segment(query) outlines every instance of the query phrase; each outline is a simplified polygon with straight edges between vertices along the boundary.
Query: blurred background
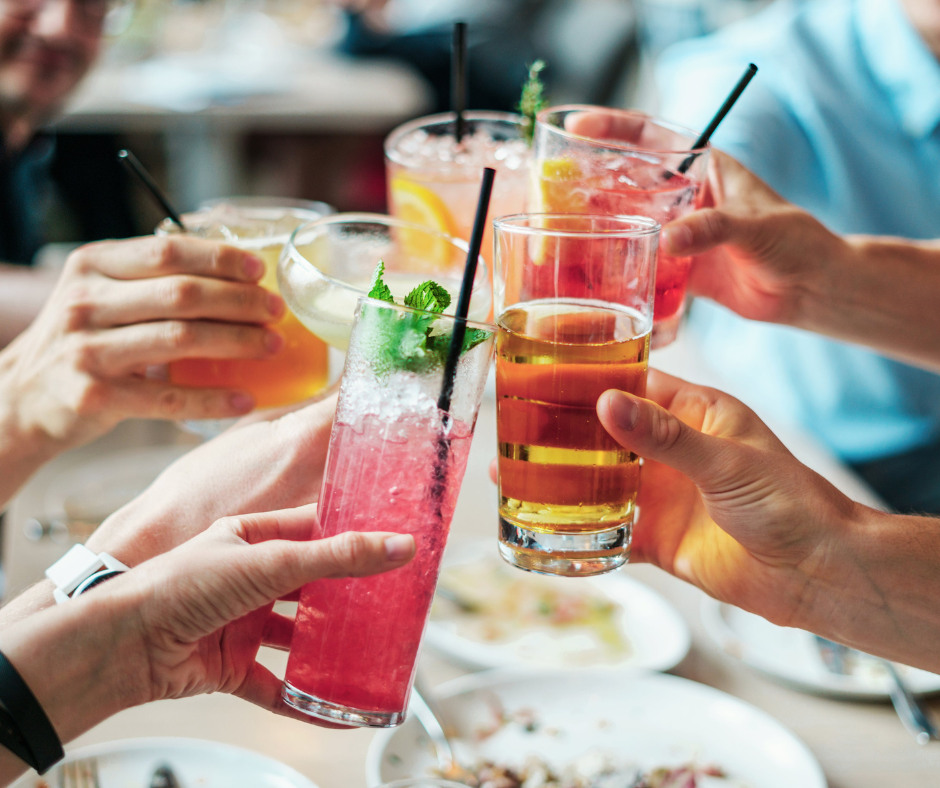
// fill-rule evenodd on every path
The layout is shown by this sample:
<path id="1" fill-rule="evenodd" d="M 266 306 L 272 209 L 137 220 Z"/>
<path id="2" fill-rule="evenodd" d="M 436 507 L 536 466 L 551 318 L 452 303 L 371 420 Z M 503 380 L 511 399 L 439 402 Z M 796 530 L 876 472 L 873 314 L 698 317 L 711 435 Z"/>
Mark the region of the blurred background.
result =
<path id="1" fill-rule="evenodd" d="M 385 188 L 381 143 L 386 133 L 403 120 L 448 108 L 450 28 L 455 20 L 469 21 L 470 108 L 513 111 L 528 64 L 540 57 L 549 63 L 544 75 L 552 103 L 583 102 L 657 109 L 650 73 L 657 54 L 669 44 L 710 32 L 763 7 L 765 0 L 139 0 L 111 5 L 104 54 L 50 130 L 48 153 L 35 166 L 47 168 L 41 199 L 34 203 L 46 216 L 47 237 L 35 263 L 56 264 L 73 245 L 94 240 L 150 233 L 163 216 L 114 163 L 117 149 L 132 148 L 184 211 L 207 198 L 237 194 L 272 195 L 322 200 L 341 210 L 385 211 Z"/>

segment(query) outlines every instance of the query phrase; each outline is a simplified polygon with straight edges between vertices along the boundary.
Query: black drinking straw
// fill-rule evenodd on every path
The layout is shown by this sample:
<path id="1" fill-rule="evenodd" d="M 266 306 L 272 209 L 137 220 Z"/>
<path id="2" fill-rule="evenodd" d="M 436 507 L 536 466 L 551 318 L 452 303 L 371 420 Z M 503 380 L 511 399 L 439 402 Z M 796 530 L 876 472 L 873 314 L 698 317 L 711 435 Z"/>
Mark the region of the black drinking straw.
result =
<path id="1" fill-rule="evenodd" d="M 495 172 L 493 168 L 484 168 L 482 181 L 462 283 L 454 318 L 454 327 L 444 368 L 442 389 L 438 401 L 438 407 L 441 411 L 449 412 L 453 393 L 458 362 L 462 350 L 466 329 L 466 322 L 486 223 Z"/>
<path id="2" fill-rule="evenodd" d="M 750 63 L 744 73 L 700 136 L 692 145 L 693 151 L 704 147 L 708 142 L 719 125 L 739 98 L 751 80 L 756 74 L 758 70 L 756 64 Z M 699 154 L 698 152 L 693 152 L 682 161 L 677 169 L 680 174 L 684 174 L 692 165 Z"/>
<path id="3" fill-rule="evenodd" d="M 123 164 L 128 171 L 141 182 L 154 199 L 158 202 L 167 215 L 181 230 L 185 231 L 186 229 L 179 214 L 172 206 L 165 195 L 150 175 L 132 152 L 126 149 L 121 149 L 117 155 L 118 161 Z"/>
<path id="4" fill-rule="evenodd" d="M 467 47 L 466 38 L 467 24 L 463 22 L 455 22 L 453 30 L 451 57 L 451 102 L 452 110 L 456 113 L 455 132 L 456 143 L 460 143 L 465 135 L 466 129 L 465 115 L 467 100 Z"/>

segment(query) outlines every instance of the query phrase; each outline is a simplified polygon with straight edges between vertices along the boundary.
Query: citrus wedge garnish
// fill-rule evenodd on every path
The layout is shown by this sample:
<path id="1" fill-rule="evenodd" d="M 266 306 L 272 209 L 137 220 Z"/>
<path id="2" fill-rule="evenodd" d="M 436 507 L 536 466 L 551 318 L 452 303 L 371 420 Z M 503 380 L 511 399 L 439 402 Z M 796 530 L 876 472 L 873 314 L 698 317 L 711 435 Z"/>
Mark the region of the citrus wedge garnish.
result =
<path id="1" fill-rule="evenodd" d="M 542 213 L 582 214 L 588 212 L 587 195 L 578 187 L 582 177 L 582 169 L 576 160 L 569 158 L 542 159 L 537 168 L 533 168 L 532 173 L 534 181 L 531 186 L 531 194 L 535 195 L 536 206 L 534 211 Z M 535 265 L 542 265 L 548 261 L 546 238 L 534 234 L 529 241 L 529 257 Z"/>
<path id="2" fill-rule="evenodd" d="M 390 186 L 390 201 L 393 215 L 402 220 L 429 228 L 449 236 L 455 236 L 455 224 L 447 207 L 435 191 L 400 175 L 392 179 Z M 408 255 L 423 263 L 425 268 L 432 266 L 438 270 L 447 270 L 451 268 L 453 247 L 447 239 L 401 229 L 401 242 Z"/>

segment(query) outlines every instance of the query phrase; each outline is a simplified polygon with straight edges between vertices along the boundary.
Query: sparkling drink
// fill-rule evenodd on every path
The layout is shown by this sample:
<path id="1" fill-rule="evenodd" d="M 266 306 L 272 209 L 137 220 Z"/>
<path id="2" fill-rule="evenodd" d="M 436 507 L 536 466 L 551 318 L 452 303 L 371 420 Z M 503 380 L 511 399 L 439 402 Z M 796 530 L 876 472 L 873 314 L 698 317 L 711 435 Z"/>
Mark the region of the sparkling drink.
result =
<path id="1" fill-rule="evenodd" d="M 448 113 L 421 118 L 403 125 L 392 131 L 385 143 L 389 209 L 393 216 L 466 240 L 470 237 L 480 185 L 482 167 L 492 167 L 497 171 L 481 250 L 489 265 L 492 257 L 492 218 L 525 211 L 530 149 L 521 135 L 524 121 L 520 115 L 495 112 L 470 112 L 465 114 L 466 132 L 459 145 L 454 135 L 455 114 Z"/>
<path id="2" fill-rule="evenodd" d="M 417 552 L 410 564 L 386 574 L 362 578 L 320 580 L 305 586 L 301 593 L 282 696 L 288 704 L 316 717 L 358 725 L 388 728 L 404 720 L 417 655 L 439 573 L 441 558 L 465 468 L 475 421 L 492 352 L 492 333 L 480 344 L 464 352 L 459 363 L 451 409 L 446 414 L 436 407 L 442 383 L 443 356 L 408 361 L 404 366 L 388 354 L 381 332 L 423 313 L 363 297 L 351 339 L 318 507 L 324 537 L 348 531 L 393 531 L 413 534 Z M 454 320 L 441 316 L 434 331 L 451 332 Z M 394 329 L 385 336 L 401 337 Z M 406 336 L 400 346 L 410 346 Z"/>
<path id="3" fill-rule="evenodd" d="M 496 220 L 497 410 L 500 552 L 507 561 L 526 570 L 573 576 L 591 575 L 613 570 L 628 560 L 638 478 L 638 459 L 608 436 L 596 414 L 596 404 L 603 391 L 613 388 L 641 395 L 645 393 L 659 225 L 647 218 L 532 214 Z M 568 270 L 578 270 L 579 276 L 562 276 Z M 549 297 L 532 297 L 548 291 Z"/>
<path id="4" fill-rule="evenodd" d="M 235 388 L 250 392 L 255 397 L 257 408 L 267 408 L 296 403 L 316 394 L 326 386 L 328 375 L 328 350 L 323 341 L 314 335 L 288 310 L 276 326 L 286 342 L 272 359 L 222 359 L 198 358 L 175 361 L 169 365 L 169 380 L 183 386 Z M 265 262 L 265 272 L 259 284 L 270 291 L 278 292 L 277 267 L 282 250 L 292 231 L 299 225 L 332 210 L 322 204 L 248 198 L 235 198 L 210 204 L 200 211 L 183 217 L 188 231 L 205 238 L 222 241 L 250 251 Z M 165 221 L 158 231 L 173 232 L 173 226 Z"/>
<path id="5" fill-rule="evenodd" d="M 686 173 L 680 173 L 680 167 L 689 157 L 695 137 L 694 133 L 635 112 L 584 106 L 566 106 L 548 109 L 539 114 L 536 132 L 536 157 L 530 201 L 532 210 L 544 212 L 648 216 L 663 225 L 695 209 L 706 169 L 708 148 L 697 150 Z M 652 347 L 661 347 L 674 340 L 682 313 L 692 258 L 660 254 L 658 261 Z M 560 271 L 562 276 L 578 277 L 577 270 Z"/>

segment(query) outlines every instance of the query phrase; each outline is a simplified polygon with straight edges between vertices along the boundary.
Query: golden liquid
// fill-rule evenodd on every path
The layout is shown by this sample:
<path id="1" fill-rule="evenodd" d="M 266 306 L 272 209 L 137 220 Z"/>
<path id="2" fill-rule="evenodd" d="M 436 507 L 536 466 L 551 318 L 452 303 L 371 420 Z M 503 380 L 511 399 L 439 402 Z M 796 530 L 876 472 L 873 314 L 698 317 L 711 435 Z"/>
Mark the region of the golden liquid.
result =
<path id="1" fill-rule="evenodd" d="M 497 354 L 497 396 L 499 491 L 500 517 L 529 530 L 551 533 L 582 533 L 608 530 L 632 521 L 638 483 L 638 458 L 615 442 L 602 426 L 595 411 L 599 395 L 612 388 L 645 396 L 650 332 L 629 310 L 579 301 L 543 300 L 508 310 L 498 319 Z"/>
<path id="2" fill-rule="evenodd" d="M 296 403 L 316 394 L 324 389 L 328 380 L 328 349 L 325 343 L 306 329 L 289 310 L 275 326 L 286 340 L 279 352 L 271 359 L 212 359 L 198 358 L 176 361 L 169 365 L 170 381 L 181 386 L 231 388 L 250 392 L 255 397 L 256 407 L 267 408 Z M 270 291 L 278 292 L 277 267 L 283 244 L 278 243 L 259 250 L 251 249 L 265 262 L 266 272 L 260 284 Z"/>

